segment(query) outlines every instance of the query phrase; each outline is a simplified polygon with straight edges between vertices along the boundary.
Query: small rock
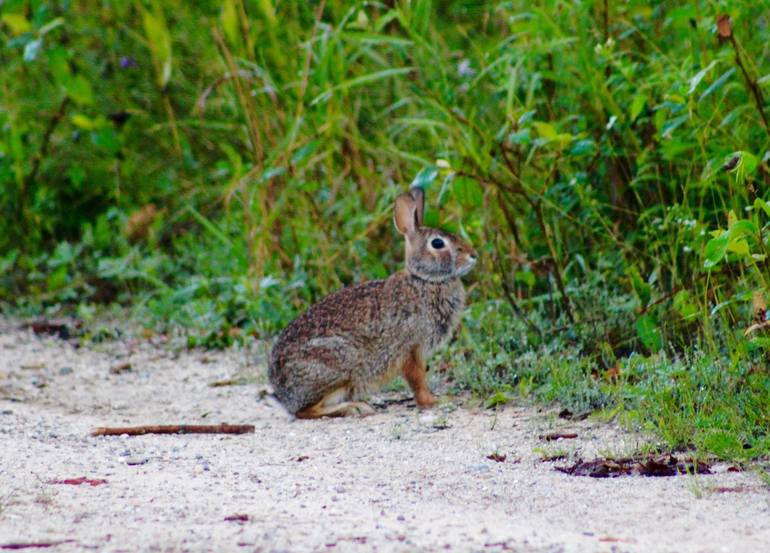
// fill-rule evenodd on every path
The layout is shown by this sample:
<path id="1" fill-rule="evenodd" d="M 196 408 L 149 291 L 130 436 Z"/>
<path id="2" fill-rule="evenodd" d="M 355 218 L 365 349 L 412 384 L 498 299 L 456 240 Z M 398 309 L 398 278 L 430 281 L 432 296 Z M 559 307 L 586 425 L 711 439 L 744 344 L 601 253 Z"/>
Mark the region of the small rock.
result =
<path id="1" fill-rule="evenodd" d="M 64 375 L 68 375 L 74 372 L 72 367 L 64 366 L 66 367 L 61 367 L 59 370 L 59 374 L 63 376 Z"/>
<path id="2" fill-rule="evenodd" d="M 480 474 L 486 472 L 490 470 L 490 466 L 487 464 L 482 463 L 482 464 L 475 465 L 468 468 L 467 472 L 471 474 Z"/>
<path id="3" fill-rule="evenodd" d="M 126 464 L 130 466 L 134 466 L 143 465 L 148 463 L 149 459 L 145 457 L 137 456 L 130 456 L 125 459 Z"/>
<path id="4" fill-rule="evenodd" d="M 433 423 L 437 420 L 437 416 L 431 413 L 427 413 L 420 415 L 419 418 L 420 423 L 427 425 L 433 425 Z"/>

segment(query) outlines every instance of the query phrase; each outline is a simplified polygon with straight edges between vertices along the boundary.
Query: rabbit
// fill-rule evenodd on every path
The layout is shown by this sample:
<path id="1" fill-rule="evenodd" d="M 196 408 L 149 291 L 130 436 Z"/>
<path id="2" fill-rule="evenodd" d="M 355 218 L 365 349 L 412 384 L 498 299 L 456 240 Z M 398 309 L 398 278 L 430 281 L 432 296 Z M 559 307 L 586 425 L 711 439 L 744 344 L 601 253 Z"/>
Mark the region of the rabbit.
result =
<path id="1" fill-rule="evenodd" d="M 397 231 L 405 237 L 405 268 L 383 280 L 368 281 L 333 293 L 312 306 L 287 326 L 279 335 L 270 353 L 268 373 L 276 397 L 296 418 L 309 419 L 330 416 L 369 415 L 375 411 L 361 399 L 368 392 L 401 374 L 412 389 L 418 408 L 434 406 L 435 400 L 426 382 L 426 359 L 449 340 L 459 323 L 465 303 L 465 291 L 460 278 L 467 274 L 476 263 L 477 255 L 472 246 L 450 233 L 422 226 L 425 195 L 421 188 L 412 187 L 409 193 L 401 193 L 395 200 L 394 220 Z"/>

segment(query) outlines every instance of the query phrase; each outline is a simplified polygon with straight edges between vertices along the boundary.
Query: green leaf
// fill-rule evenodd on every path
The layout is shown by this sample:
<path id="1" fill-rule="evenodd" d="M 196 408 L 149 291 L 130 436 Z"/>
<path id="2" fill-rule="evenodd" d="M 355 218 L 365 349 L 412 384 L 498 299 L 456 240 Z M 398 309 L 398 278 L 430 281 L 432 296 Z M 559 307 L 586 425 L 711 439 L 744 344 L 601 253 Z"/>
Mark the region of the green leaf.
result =
<path id="1" fill-rule="evenodd" d="M 42 47 L 42 39 L 38 38 L 29 42 L 25 45 L 23 54 L 23 58 L 25 62 L 31 62 L 35 60 Z"/>
<path id="2" fill-rule="evenodd" d="M 672 136 L 673 131 L 686 122 L 689 118 L 689 114 L 685 114 L 665 122 L 662 128 L 661 136 L 664 138 L 668 138 Z"/>
<path id="3" fill-rule="evenodd" d="M 753 174 L 756 170 L 759 163 L 759 159 L 751 153 L 744 151 L 741 157 L 741 162 L 740 166 L 742 166 L 746 174 Z"/>
<path id="4" fill-rule="evenodd" d="M 729 227 L 728 232 L 730 239 L 733 239 L 748 236 L 752 238 L 758 236 L 758 230 L 756 226 L 752 221 L 744 219 L 732 221 Z"/>
<path id="5" fill-rule="evenodd" d="M 319 141 L 314 139 L 309 142 L 305 145 L 298 149 L 293 155 L 291 159 L 291 164 L 296 165 L 303 161 L 313 153 L 317 148 L 319 144 Z"/>
<path id="6" fill-rule="evenodd" d="M 119 140 L 112 127 L 106 126 L 91 134 L 93 144 L 112 155 L 117 154 L 121 146 Z"/>
<path id="7" fill-rule="evenodd" d="M 427 190 L 439 174 L 439 169 L 435 166 L 431 165 L 423 168 L 417 174 L 411 183 L 410 188 L 416 187 L 425 190 Z"/>
<path id="8" fill-rule="evenodd" d="M 700 71 L 694 76 L 690 79 L 690 86 L 688 92 L 689 95 L 693 94 L 699 84 L 710 70 L 717 64 L 717 60 L 713 60 L 710 64 Z"/>
<path id="9" fill-rule="evenodd" d="M 637 320 L 636 325 L 637 334 L 643 345 L 649 350 L 655 352 L 661 349 L 662 345 L 662 341 L 657 323 L 652 315 L 648 314 L 644 314 Z"/>
<path id="10" fill-rule="evenodd" d="M 593 140 L 589 139 L 582 139 L 584 140 L 579 140 L 573 143 L 569 151 L 570 155 L 577 157 L 591 154 L 596 150 L 596 146 Z"/>
<path id="11" fill-rule="evenodd" d="M 530 133 L 530 129 L 526 128 L 510 134 L 509 133 L 508 140 L 510 144 L 528 144 L 531 140 Z"/>
<path id="12" fill-rule="evenodd" d="M 62 47 L 57 46 L 48 51 L 48 67 L 52 74 L 56 83 L 63 88 L 71 79 L 71 72 L 69 64 L 69 57 L 66 50 Z"/>
<path id="13" fill-rule="evenodd" d="M 232 46 L 240 46 L 239 18 L 236 6 L 234 0 L 224 0 L 221 13 L 220 18 L 225 35 Z"/>
<path id="14" fill-rule="evenodd" d="M 723 232 L 719 237 L 710 239 L 705 247 L 704 256 L 704 268 L 711 268 L 717 265 L 724 257 L 726 255 L 729 241 L 729 236 L 728 232 Z"/>
<path id="15" fill-rule="evenodd" d="M 517 271 L 515 274 L 515 281 L 523 284 L 529 288 L 531 288 L 535 285 L 536 279 L 534 273 L 531 271 L 527 270 L 525 271 Z"/>
<path id="16" fill-rule="evenodd" d="M 732 67 L 724 73 L 715 81 L 702 93 L 698 99 L 698 103 L 702 101 L 724 85 L 727 80 L 735 73 L 736 69 L 735 67 Z"/>
<path id="17" fill-rule="evenodd" d="M 162 9 L 159 4 L 155 4 L 153 12 L 142 8 L 143 22 L 144 30 L 155 67 L 157 84 L 161 89 L 165 89 L 170 80 L 172 71 L 172 50 L 171 39 Z"/>
<path id="18" fill-rule="evenodd" d="M 341 38 L 352 41 L 355 41 L 376 46 L 386 44 L 386 45 L 406 47 L 411 46 L 414 44 L 411 40 L 401 37 L 367 32 L 344 32 L 340 34 Z"/>
<path id="19" fill-rule="evenodd" d="M 275 13 L 275 9 L 272 0 L 257 0 L 257 4 L 263 16 L 267 19 L 269 24 L 273 26 L 277 24 L 277 19 Z"/>
<path id="20" fill-rule="evenodd" d="M 629 114 L 630 121 L 634 122 L 641 113 L 647 101 L 646 95 L 642 94 L 637 94 L 633 99 L 630 107 Z"/>
<path id="21" fill-rule="evenodd" d="M 730 240 L 728 244 L 727 250 L 740 256 L 745 256 L 750 253 L 750 249 L 748 243 L 745 239 L 736 239 L 734 240 Z"/>
<path id="22" fill-rule="evenodd" d="M 0 16 L 0 20 L 9 27 L 13 35 L 19 35 L 31 31 L 31 25 L 24 15 L 17 13 L 5 13 Z"/>
<path id="23" fill-rule="evenodd" d="M 652 290 L 650 285 L 644 281 L 636 267 L 632 266 L 625 271 L 630 280 L 633 288 L 640 302 L 642 308 L 646 307 L 650 302 Z"/>
<path id="24" fill-rule="evenodd" d="M 15 264 L 19 254 L 19 250 L 15 249 L 11 249 L 6 255 L 0 257 L 0 275 L 3 275 L 7 273 L 13 268 Z"/>
<path id="25" fill-rule="evenodd" d="M 49 274 L 46 285 L 48 291 L 54 291 L 59 290 L 65 286 L 69 279 L 69 274 L 68 267 L 64 265 L 60 266 Z"/>
<path id="26" fill-rule="evenodd" d="M 93 101 L 93 96 L 90 82 L 81 74 L 78 74 L 65 83 L 64 87 L 67 94 L 74 102 L 80 105 L 90 105 Z"/>
<path id="27" fill-rule="evenodd" d="M 683 319 L 687 320 L 695 318 L 698 313 L 698 307 L 690 301 L 690 293 L 686 290 L 680 290 L 674 297 L 673 305 L 675 310 Z"/>
<path id="28" fill-rule="evenodd" d="M 44 25 L 39 29 L 38 34 L 41 37 L 55 29 L 65 24 L 65 19 L 62 17 L 57 17 Z"/>
<path id="29" fill-rule="evenodd" d="M 770 204 L 766 201 L 760 198 L 756 198 L 754 204 L 753 204 L 755 209 L 760 208 L 765 212 L 768 217 L 770 217 Z"/>
<path id="30" fill-rule="evenodd" d="M 511 399 L 505 393 L 501 391 L 497 391 L 487 399 L 484 403 L 484 408 L 489 409 L 502 405 L 504 405 Z"/>
<path id="31" fill-rule="evenodd" d="M 549 141 L 555 140 L 558 134 L 555 127 L 549 123 L 545 122 L 533 122 L 533 125 L 536 129 L 540 137 L 544 138 Z"/>
<path id="32" fill-rule="evenodd" d="M 98 126 L 94 120 L 82 114 L 79 113 L 72 115 L 71 119 L 74 125 L 81 129 L 86 130 L 94 130 Z"/>

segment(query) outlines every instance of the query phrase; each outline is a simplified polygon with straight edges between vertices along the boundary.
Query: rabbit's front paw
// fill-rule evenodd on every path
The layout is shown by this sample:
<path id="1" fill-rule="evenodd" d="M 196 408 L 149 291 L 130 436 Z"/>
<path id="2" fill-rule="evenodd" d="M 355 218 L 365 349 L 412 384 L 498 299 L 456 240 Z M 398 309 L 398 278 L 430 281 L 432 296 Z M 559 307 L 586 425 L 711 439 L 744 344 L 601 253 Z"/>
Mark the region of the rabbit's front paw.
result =
<path id="1" fill-rule="evenodd" d="M 423 391 L 415 395 L 416 404 L 420 408 L 430 408 L 435 405 L 436 401 L 433 395 L 428 391 Z"/>

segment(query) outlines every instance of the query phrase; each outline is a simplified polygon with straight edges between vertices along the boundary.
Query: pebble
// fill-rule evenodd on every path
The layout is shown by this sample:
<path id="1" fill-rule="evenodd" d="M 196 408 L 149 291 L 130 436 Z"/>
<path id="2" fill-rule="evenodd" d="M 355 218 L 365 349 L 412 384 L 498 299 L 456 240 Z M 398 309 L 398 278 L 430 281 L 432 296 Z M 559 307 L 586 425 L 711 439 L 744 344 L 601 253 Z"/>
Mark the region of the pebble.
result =
<path id="1" fill-rule="evenodd" d="M 433 414 L 429 413 L 419 415 L 419 419 L 420 423 L 427 425 L 432 425 L 436 422 L 437 418 L 437 416 Z"/>
<path id="2" fill-rule="evenodd" d="M 148 463 L 149 459 L 145 457 L 137 456 L 130 456 L 125 459 L 126 464 L 130 466 L 134 466 L 143 465 Z"/>
<path id="3" fill-rule="evenodd" d="M 59 374 L 62 375 L 68 375 L 74 372 L 72 367 L 64 366 L 66 367 L 61 367 L 59 370 Z"/>
<path id="4" fill-rule="evenodd" d="M 486 472 L 490 470 L 490 466 L 487 464 L 481 463 L 483 464 L 474 465 L 468 468 L 467 472 L 471 474 L 480 474 Z"/>

